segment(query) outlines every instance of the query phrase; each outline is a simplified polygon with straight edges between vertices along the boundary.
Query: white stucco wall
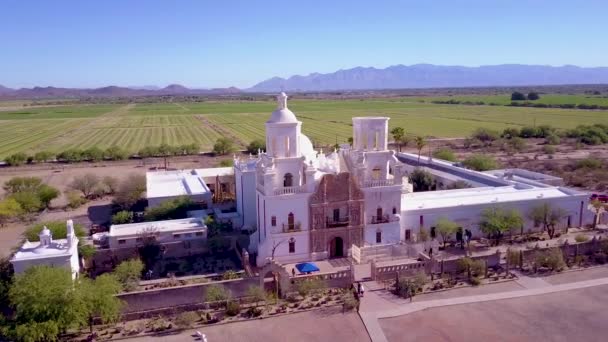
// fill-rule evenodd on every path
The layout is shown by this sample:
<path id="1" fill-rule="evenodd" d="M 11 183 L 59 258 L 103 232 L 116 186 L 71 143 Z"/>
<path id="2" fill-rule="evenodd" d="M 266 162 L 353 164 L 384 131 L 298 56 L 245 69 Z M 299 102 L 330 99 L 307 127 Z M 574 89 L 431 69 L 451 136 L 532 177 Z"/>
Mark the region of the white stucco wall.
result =
<path id="1" fill-rule="evenodd" d="M 574 196 L 572 197 L 550 199 L 541 199 L 501 203 L 490 203 L 479 205 L 460 206 L 456 203 L 454 207 L 444 208 L 437 208 L 403 211 L 401 214 L 401 228 L 405 233 L 405 230 L 410 229 L 412 234 L 418 234 L 420 226 L 420 216 L 423 215 L 423 226 L 428 230 L 433 226 L 439 218 L 444 217 L 462 224 L 463 228 L 471 229 L 474 237 L 478 237 L 482 236 L 479 227 L 480 215 L 484 209 L 497 205 L 502 208 L 507 209 L 516 209 L 521 213 L 524 219 L 524 231 L 532 230 L 537 231 L 543 227 L 534 227 L 533 221 L 529 219 L 528 214 L 531 208 L 546 202 L 550 203 L 552 207 L 560 207 L 567 211 L 570 218 L 570 223 L 571 227 L 579 227 L 580 217 L 581 200 L 583 203 L 583 225 L 591 222 L 593 217 L 587 209 L 587 200 L 586 196 Z M 569 217 L 565 217 L 558 226 L 558 228 L 563 228 L 567 227 Z"/>
<path id="2" fill-rule="evenodd" d="M 256 228 L 257 224 L 256 197 L 256 176 L 254 171 L 248 171 L 242 172 L 236 168 L 235 173 L 235 182 L 237 201 L 236 208 L 237 206 L 237 211 L 243 219 L 243 227 Z"/>

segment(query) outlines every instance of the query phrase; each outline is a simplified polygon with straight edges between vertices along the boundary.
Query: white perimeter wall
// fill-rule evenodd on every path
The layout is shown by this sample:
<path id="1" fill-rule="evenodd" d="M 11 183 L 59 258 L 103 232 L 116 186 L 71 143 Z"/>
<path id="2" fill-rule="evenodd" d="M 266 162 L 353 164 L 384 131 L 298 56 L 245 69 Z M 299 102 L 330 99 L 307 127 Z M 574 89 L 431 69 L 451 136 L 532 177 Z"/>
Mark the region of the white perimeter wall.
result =
<path id="1" fill-rule="evenodd" d="M 418 234 L 420 226 L 420 216 L 423 215 L 423 225 L 427 230 L 434 225 L 439 218 L 444 217 L 462 224 L 463 228 L 472 229 L 475 238 L 482 236 L 479 227 L 480 216 L 483 210 L 496 205 L 506 209 L 516 209 L 521 213 L 524 219 L 524 231 L 543 229 L 534 227 L 533 221 L 528 218 L 529 211 L 534 207 L 543 203 L 548 202 L 554 207 L 560 207 L 567 211 L 570 218 L 571 227 L 579 227 L 581 202 L 583 202 L 583 225 L 593 222 L 593 216 L 587 208 L 587 195 L 563 198 L 547 199 L 539 199 L 495 204 L 491 203 L 481 205 L 463 206 L 456 206 L 447 208 L 427 209 L 404 211 L 401 214 L 401 227 L 404 233 L 407 228 L 411 230 L 412 234 Z M 567 227 L 569 217 L 565 217 L 558 226 L 558 228 L 563 228 Z"/>

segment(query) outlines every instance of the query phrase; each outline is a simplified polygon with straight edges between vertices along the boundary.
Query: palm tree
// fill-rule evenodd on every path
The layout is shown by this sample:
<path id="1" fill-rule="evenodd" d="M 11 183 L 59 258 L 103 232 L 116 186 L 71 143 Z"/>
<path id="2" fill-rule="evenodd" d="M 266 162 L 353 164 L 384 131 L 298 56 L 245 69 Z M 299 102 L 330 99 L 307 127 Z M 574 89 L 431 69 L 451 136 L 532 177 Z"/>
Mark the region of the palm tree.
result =
<path id="1" fill-rule="evenodd" d="M 426 145 L 426 141 L 424 137 L 422 136 L 416 136 L 414 139 L 414 141 L 418 150 L 418 164 L 420 163 L 420 159 L 421 151 Z"/>

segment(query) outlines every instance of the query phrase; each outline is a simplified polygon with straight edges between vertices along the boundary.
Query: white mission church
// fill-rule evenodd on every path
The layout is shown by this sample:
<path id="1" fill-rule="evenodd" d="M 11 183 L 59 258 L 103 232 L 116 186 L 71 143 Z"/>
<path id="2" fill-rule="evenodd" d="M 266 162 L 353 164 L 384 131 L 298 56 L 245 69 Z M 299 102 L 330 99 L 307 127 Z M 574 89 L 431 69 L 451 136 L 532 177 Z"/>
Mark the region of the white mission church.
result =
<path id="1" fill-rule="evenodd" d="M 484 172 L 468 170 L 450 162 L 398 152 L 388 149 L 388 117 L 353 117 L 353 145 L 343 144 L 338 151 L 327 154 L 315 151 L 309 138 L 302 133 L 302 123 L 287 106 L 287 97 L 283 92 L 277 97 L 278 105 L 266 123 L 266 151 L 245 159 L 235 158 L 234 167 L 147 172 L 147 198 L 151 207 L 179 196 L 190 196 L 194 201 L 207 204 L 209 209 L 192 213 L 192 217 L 185 219 L 117 225 L 112 225 L 106 239 L 111 250 L 130 249 L 137 245 L 139 232 L 152 224 L 158 232 L 161 243 L 183 243 L 184 253 L 193 253 L 189 248 L 207 237 L 206 216 L 213 215 L 216 220 L 232 223 L 233 228 L 253 232 L 250 236 L 249 253 L 255 255 L 257 266 L 263 266 L 272 259 L 282 264 L 351 256 L 355 249 L 360 253 L 372 245 L 376 250 L 398 244 L 416 244 L 422 227 L 429 232 L 432 245 L 438 238 L 434 226 L 439 218 L 450 219 L 479 237 L 479 217 L 484 209 L 495 206 L 519 210 L 525 218 L 521 231 L 541 230 L 525 215 L 533 206 L 545 203 L 564 209 L 565 214 L 557 228 L 578 227 L 594 222 L 593 213 L 587 209 L 589 198 L 587 193 L 564 187 L 560 178 L 520 169 L 495 170 Z M 64 264 L 76 273 L 77 251 L 71 240 L 56 246 L 41 237 L 42 242 L 36 246 L 26 243 L 12 260 L 17 271 L 25 269 L 28 265 L 43 263 Z M 431 172 L 438 184 L 438 191 L 413 192 L 408 176 L 417 166 Z M 236 210 L 225 210 L 211 199 L 226 191 L 234 194 Z M 469 188 L 448 190 L 451 183 L 468 182 Z"/>

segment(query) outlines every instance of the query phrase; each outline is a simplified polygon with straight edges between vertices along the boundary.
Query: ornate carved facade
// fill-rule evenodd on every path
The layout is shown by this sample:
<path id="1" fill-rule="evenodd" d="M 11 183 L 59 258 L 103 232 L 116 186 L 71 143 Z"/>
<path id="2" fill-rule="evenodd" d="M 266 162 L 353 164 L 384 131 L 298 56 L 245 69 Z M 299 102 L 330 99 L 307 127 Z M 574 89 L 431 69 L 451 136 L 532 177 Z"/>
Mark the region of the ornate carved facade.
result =
<path id="1" fill-rule="evenodd" d="M 311 252 L 323 257 L 340 257 L 348 255 L 348 249 L 354 244 L 358 246 L 363 246 L 363 223 L 364 196 L 351 174 L 346 171 L 337 175 L 331 174 L 324 175 L 310 201 L 310 216 L 311 228 L 310 232 L 311 244 Z"/>

